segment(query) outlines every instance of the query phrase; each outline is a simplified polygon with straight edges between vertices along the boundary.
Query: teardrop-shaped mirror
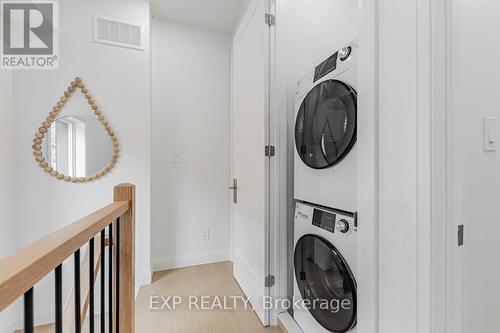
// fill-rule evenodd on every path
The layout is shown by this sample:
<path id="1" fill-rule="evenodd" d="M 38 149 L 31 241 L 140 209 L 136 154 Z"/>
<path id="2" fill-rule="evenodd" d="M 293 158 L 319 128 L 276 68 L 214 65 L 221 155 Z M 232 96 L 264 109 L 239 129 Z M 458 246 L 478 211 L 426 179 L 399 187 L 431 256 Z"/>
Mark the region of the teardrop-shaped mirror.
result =
<path id="1" fill-rule="evenodd" d="M 41 168 L 46 172 L 57 179 L 75 183 L 83 183 L 93 181 L 103 176 L 112 169 L 118 159 L 119 149 L 118 141 L 109 123 L 102 114 L 88 90 L 78 76 L 70 85 L 44 121 L 35 136 L 32 148 L 35 159 Z M 80 101 L 76 98 L 70 101 L 70 97 L 76 90 L 80 90 L 84 98 Z M 60 112 L 66 107 L 65 112 Z"/>

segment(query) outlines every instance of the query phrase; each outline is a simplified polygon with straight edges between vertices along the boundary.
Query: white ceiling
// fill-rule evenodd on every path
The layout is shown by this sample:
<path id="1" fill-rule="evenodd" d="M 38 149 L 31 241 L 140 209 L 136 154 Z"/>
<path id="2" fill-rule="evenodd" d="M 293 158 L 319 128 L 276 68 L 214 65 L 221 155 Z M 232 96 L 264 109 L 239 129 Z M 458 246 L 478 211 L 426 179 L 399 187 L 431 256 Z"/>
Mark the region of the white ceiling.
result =
<path id="1" fill-rule="evenodd" d="M 242 10 L 248 0 L 151 0 L 151 10 L 153 16 L 168 19 L 170 19 L 186 23 L 230 33 L 236 24 Z"/>

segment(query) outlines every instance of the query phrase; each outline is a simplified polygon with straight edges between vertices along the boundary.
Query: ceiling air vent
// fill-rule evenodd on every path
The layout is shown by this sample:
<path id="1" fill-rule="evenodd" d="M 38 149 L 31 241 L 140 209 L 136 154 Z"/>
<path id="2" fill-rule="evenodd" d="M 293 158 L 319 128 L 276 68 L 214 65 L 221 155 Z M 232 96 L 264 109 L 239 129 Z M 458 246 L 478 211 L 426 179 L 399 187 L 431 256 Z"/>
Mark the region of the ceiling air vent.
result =
<path id="1" fill-rule="evenodd" d="M 118 20 L 102 17 L 93 16 L 93 42 L 100 43 L 119 47 L 130 48 L 140 50 L 144 50 L 144 26 L 127 23 Z"/>

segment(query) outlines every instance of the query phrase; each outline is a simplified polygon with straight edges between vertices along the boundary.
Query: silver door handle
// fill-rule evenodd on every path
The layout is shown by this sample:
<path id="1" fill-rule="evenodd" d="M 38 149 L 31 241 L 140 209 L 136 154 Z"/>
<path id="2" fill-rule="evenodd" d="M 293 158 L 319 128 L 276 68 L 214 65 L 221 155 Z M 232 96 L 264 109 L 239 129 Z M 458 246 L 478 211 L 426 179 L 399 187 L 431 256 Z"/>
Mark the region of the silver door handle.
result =
<path id="1" fill-rule="evenodd" d="M 236 204 L 237 202 L 237 192 L 238 188 L 237 183 L 237 179 L 233 179 L 233 186 L 230 186 L 229 189 L 233 190 L 233 203 Z"/>

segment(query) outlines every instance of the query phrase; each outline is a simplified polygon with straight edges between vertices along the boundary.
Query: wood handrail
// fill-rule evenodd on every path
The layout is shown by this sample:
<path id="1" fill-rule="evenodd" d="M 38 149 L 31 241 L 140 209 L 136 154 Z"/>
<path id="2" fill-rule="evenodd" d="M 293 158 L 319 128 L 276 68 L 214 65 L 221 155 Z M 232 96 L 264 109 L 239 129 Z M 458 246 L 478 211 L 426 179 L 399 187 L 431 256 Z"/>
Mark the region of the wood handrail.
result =
<path id="1" fill-rule="evenodd" d="M 116 201 L 83 218 L 33 243 L 0 261 L 0 311 L 2 311 L 58 266 L 62 262 L 107 226 L 126 213 L 132 213 L 133 208 L 133 201 Z"/>

